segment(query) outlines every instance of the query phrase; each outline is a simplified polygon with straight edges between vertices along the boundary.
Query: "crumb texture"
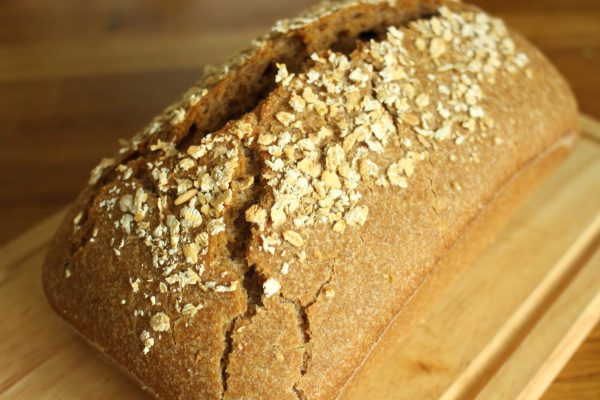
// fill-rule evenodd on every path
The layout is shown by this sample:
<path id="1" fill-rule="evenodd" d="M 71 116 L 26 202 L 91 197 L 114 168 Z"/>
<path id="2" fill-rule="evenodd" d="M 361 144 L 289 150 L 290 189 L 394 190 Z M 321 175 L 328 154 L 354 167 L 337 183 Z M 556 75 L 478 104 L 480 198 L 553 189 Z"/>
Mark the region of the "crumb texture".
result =
<path id="1" fill-rule="evenodd" d="M 295 19 L 283 21 L 222 68 L 208 69 L 205 78 L 131 140 L 115 157 L 103 159 L 90 175 L 89 184 L 58 232 L 44 268 L 44 286 L 53 307 L 65 319 L 161 399 L 334 399 L 368 353 L 369 349 L 470 222 L 508 179 L 562 136 L 576 130 L 577 106 L 564 80 L 537 50 L 505 27 L 504 23 L 469 5 L 451 1 L 370 1 L 325 3 Z"/>

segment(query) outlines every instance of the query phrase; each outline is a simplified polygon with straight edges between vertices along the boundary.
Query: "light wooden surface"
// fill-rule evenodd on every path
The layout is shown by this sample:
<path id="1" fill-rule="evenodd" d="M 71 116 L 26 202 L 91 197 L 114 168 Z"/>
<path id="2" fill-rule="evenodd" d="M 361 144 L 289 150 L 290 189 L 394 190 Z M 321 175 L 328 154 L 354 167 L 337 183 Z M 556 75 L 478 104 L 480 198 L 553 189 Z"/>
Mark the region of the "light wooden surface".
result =
<path id="1" fill-rule="evenodd" d="M 538 398 L 548 386 L 600 317 L 600 234 L 600 144 L 597 140 L 600 130 L 579 140 L 568 159 L 523 206 L 493 246 L 453 284 L 439 302 L 424 316 L 415 330 L 393 349 L 384 373 L 368 381 L 375 389 L 365 386 L 353 399 L 378 398 L 374 393 L 386 386 L 398 391 L 395 399 L 420 399 L 437 398 L 456 400 L 475 396 L 479 399 Z M 105 362 L 52 313 L 43 296 L 40 280 L 40 268 L 47 245 L 62 216 L 62 211 L 0 249 L 0 316 L 0 395 L 1 399 L 132 399 L 147 398 L 141 391 Z M 598 128 L 594 120 L 586 120 L 584 124 L 588 129 Z"/>
<path id="2" fill-rule="evenodd" d="M 600 252 L 596 251 L 592 258 L 585 260 L 585 266 L 569 286 L 537 324 L 532 331 L 505 363 L 480 394 L 477 398 L 498 400 L 512 398 L 523 400 L 539 398 L 594 325 L 600 318 L 600 257 Z M 597 234 L 598 229 L 595 225 L 593 234 Z M 600 220 L 596 218 L 596 225 Z M 574 261 L 567 258 L 568 262 Z M 518 375 L 513 371 L 519 371 Z"/>
<path id="3" fill-rule="evenodd" d="M 274 0 L 171 0 L 94 0 L 83 2 L 72 0 L 7 0 L 0 8 L 0 243 L 5 243 L 70 203 L 84 184 L 89 170 L 102 157 L 115 151 L 118 137 L 128 137 L 179 94 L 197 78 L 203 65 L 209 62 L 219 62 L 277 19 L 294 14 L 315 0 L 278 1 Z M 573 87 L 584 112 L 600 117 L 600 0 L 473 0 L 484 8 L 500 16 L 540 47 L 565 75 Z M 544 396 L 548 399 L 600 399 L 600 324 Z"/>

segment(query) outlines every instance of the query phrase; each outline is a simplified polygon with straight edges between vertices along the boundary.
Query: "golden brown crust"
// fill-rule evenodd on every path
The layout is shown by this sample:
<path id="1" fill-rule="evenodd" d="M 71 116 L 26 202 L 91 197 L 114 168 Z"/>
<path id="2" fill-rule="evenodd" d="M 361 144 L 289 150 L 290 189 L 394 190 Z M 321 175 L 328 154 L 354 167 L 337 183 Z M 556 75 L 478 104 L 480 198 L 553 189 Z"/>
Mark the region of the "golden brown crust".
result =
<path id="1" fill-rule="evenodd" d="M 44 286 L 52 307 L 80 333 L 162 398 L 235 399 L 245 398 L 334 399 L 384 331 L 445 256 L 448 248 L 462 238 L 471 222 L 507 181 L 564 135 L 577 131 L 577 107 L 567 84 L 538 51 L 475 8 L 455 2 L 420 1 L 332 3 L 303 18 L 284 23 L 219 72 L 209 75 L 155 121 L 112 161 L 104 161 L 92 174 L 90 184 L 58 231 L 44 267 Z M 374 41 L 354 42 L 361 35 Z"/>
<path id="2" fill-rule="evenodd" d="M 443 257 L 436 263 L 434 272 L 428 277 L 381 334 L 377 342 L 373 344 L 371 351 L 339 394 L 337 398 L 346 399 L 379 398 L 392 398 L 397 389 L 394 372 L 401 368 L 398 354 L 403 352 L 403 339 L 410 335 L 412 327 L 416 325 L 441 296 L 444 292 L 493 240 L 515 211 L 536 186 L 566 158 L 576 135 L 571 134 L 560 139 L 518 171 L 497 191 L 493 197 L 468 224 L 456 242 L 449 247 Z"/>

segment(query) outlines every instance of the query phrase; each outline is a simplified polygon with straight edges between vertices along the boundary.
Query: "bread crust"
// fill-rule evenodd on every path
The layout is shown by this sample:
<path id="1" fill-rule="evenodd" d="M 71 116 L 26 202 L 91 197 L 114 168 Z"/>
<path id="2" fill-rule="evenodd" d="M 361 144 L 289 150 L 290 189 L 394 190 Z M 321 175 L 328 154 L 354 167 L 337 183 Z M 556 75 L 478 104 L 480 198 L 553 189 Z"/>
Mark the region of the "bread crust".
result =
<path id="1" fill-rule="evenodd" d="M 532 191 L 566 158 L 577 135 L 572 132 L 560 139 L 518 171 L 499 189 L 493 197 L 467 225 L 462 235 L 447 249 L 445 254 L 437 263 L 435 269 L 423 282 L 421 287 L 414 293 L 413 297 L 393 319 L 373 345 L 372 350 L 340 391 L 338 399 L 357 399 L 370 398 L 377 399 L 392 398 L 399 388 L 394 385 L 393 371 L 397 371 L 398 353 L 402 352 L 404 339 L 411 333 L 412 329 L 438 300 L 452 283 L 461 275 L 494 240 L 501 230 Z"/>
<path id="2" fill-rule="evenodd" d="M 115 159 L 100 164 L 56 235 L 44 265 L 44 289 L 54 310 L 81 334 L 159 398 L 238 399 L 336 399 L 387 329 L 385 342 L 393 343 L 390 322 L 408 320 L 411 301 L 431 276 L 444 276 L 439 270 L 457 242 L 469 237 L 470 227 L 513 178 L 566 134 L 578 131 L 576 102 L 564 79 L 534 47 L 472 7 L 454 2 L 422 1 L 327 3 L 304 17 L 280 24 L 246 53 L 206 77 L 134 139 Z M 491 75 L 465 70 L 459 73 L 464 57 L 443 28 L 464 18 L 499 48 L 498 59 L 480 67 Z M 295 198 L 302 206 L 277 208 L 289 196 L 279 171 L 302 171 L 317 192 L 326 191 L 320 203 L 303 193 Z M 361 119 L 374 117 L 367 128 L 377 136 L 355 146 L 346 139 L 360 129 Z M 382 95 L 388 80 L 405 84 L 399 97 Z M 391 71 L 378 65 L 394 57 L 406 63 Z M 290 150 L 275 146 L 288 136 L 300 146 Z M 332 209 L 322 205 L 333 195 L 346 200 Z M 444 86 L 455 88 L 466 99 L 454 102 Z M 326 85 L 328 75 L 347 83 L 336 88 Z M 384 172 L 371 180 L 371 163 Z M 312 151 L 320 162 L 301 163 Z M 319 214 L 304 211 L 306 203 L 321 209 Z M 354 44 L 359 34 L 375 40 Z M 422 118 L 428 113 L 437 115 L 430 124 Z M 187 178 L 190 170 L 199 171 L 197 180 Z M 445 117 L 450 103 L 458 112 Z M 346 101 L 345 108 L 334 108 L 339 99 Z M 396 101 L 405 98 L 412 112 Z M 478 43 L 466 32 L 466 43 Z"/>

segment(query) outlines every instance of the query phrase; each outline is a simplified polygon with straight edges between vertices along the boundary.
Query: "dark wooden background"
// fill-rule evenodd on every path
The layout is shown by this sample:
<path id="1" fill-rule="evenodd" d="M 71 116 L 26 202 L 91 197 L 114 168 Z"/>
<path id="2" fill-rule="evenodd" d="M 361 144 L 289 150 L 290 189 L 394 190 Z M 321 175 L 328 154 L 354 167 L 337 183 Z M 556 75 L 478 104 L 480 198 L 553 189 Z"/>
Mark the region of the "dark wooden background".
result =
<path id="1" fill-rule="evenodd" d="M 117 148 L 117 139 L 129 137 L 155 114 L 172 101 L 199 77 L 203 64 L 220 62 L 280 18 L 293 15 L 315 0 L 87 0 L 3 0 L 0 4 L 0 244 L 4 243 L 72 201 L 87 180 L 88 172 L 101 157 L 112 154 Z M 525 35 L 545 52 L 572 84 L 584 112 L 600 118 L 600 0 L 476 0 L 483 8 L 504 18 L 508 24 Z M 545 395 L 545 399 L 600 399 L 600 324 L 571 361 Z"/>

